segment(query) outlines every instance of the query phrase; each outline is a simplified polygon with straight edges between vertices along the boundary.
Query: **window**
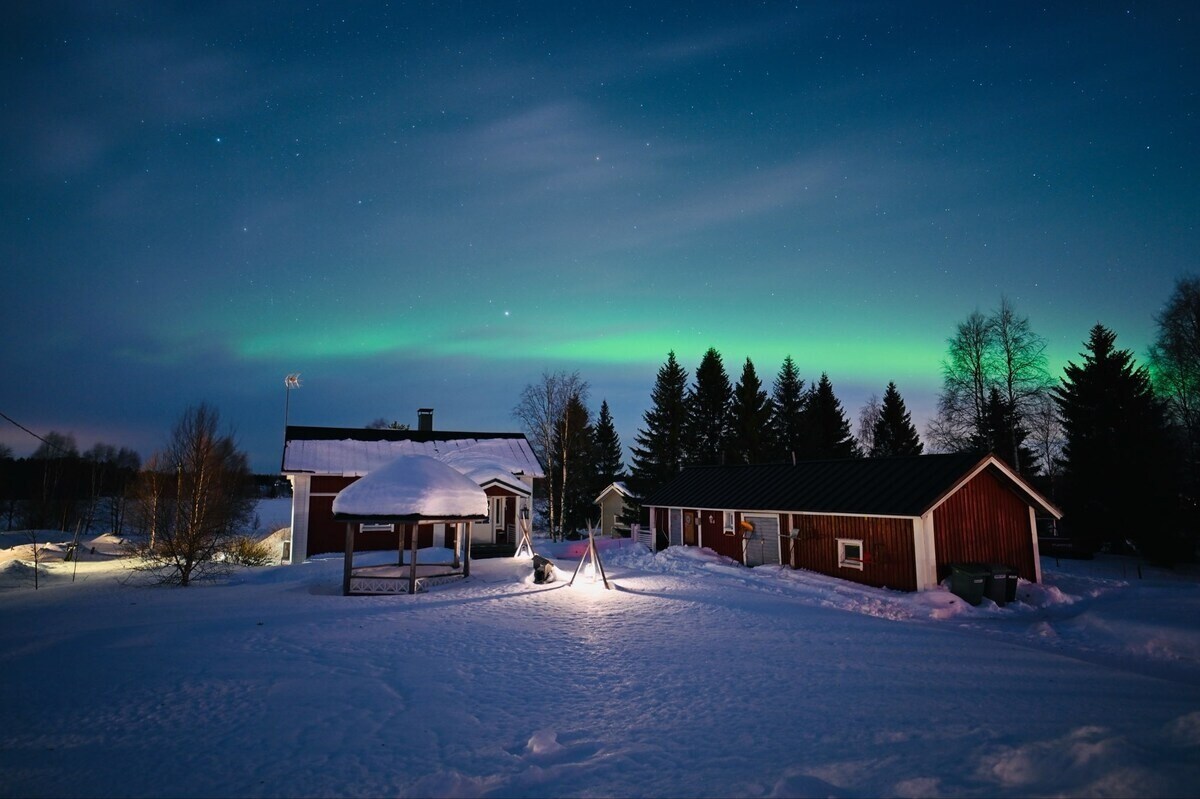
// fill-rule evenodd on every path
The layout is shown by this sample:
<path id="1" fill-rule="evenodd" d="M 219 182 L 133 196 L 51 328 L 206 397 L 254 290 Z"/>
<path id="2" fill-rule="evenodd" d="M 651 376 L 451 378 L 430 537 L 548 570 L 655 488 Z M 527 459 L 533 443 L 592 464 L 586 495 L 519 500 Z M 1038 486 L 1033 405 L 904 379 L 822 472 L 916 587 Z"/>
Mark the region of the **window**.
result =
<path id="1" fill-rule="evenodd" d="M 842 539 L 837 539 L 838 551 L 838 563 L 839 567 L 863 570 L 863 544 L 861 539 Z"/>
<path id="2" fill-rule="evenodd" d="M 734 512 L 730 511 L 725 511 L 723 515 L 723 530 L 726 535 L 734 535 Z"/>
<path id="3" fill-rule="evenodd" d="M 394 524 L 375 524 L 363 523 L 360 528 L 360 532 L 394 532 Z"/>

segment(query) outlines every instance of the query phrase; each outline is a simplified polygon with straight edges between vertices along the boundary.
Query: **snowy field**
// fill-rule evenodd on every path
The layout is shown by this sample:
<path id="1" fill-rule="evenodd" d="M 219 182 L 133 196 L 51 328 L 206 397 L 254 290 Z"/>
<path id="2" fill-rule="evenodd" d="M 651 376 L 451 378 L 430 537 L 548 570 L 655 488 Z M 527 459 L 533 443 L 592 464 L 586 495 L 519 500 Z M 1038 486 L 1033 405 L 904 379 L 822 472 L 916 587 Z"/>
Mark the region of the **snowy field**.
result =
<path id="1" fill-rule="evenodd" d="M 629 543 L 603 550 L 604 566 L 617 589 L 565 583 L 578 560 L 579 543 L 539 546 L 560 566 L 559 582 L 535 586 L 529 561 L 475 560 L 471 578 L 414 596 L 341 597 L 339 556 L 290 567 L 243 569 L 226 582 L 187 589 L 137 586 L 110 536 L 89 541 L 78 566 L 48 557 L 37 592 L 18 535 L 0 537 L 0 795 L 7 796 L 1023 796 L 1200 796 L 1200 588 L 1195 577 L 1145 569 L 1140 579 L 1131 561 L 1043 561 L 1045 585 L 1022 584 L 1014 605 L 969 607 L 945 591 L 908 594 L 864 588 L 809 573 L 766 567 L 749 570 L 695 549 L 651 554 Z M 262 529 L 271 530 L 275 508 L 264 505 Z"/>

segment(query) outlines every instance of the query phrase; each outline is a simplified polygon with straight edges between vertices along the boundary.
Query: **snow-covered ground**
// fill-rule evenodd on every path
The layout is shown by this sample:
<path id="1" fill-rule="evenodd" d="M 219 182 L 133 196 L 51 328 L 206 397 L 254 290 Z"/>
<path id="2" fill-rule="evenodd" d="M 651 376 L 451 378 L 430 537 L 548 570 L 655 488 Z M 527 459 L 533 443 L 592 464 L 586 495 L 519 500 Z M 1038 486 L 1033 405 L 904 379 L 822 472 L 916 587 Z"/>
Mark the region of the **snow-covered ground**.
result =
<path id="1" fill-rule="evenodd" d="M 539 545 L 561 568 L 558 582 L 535 585 L 529 560 L 475 560 L 471 578 L 414 596 L 341 597 L 341 558 L 325 557 L 302 565 L 239 570 L 229 582 L 181 589 L 133 585 L 112 537 L 89 540 L 78 565 L 48 558 L 37 592 L 14 534 L 3 535 L 0 562 L 0 796 L 1089 796 L 1200 796 L 1200 585 L 1194 576 L 1142 569 L 1122 560 L 1044 562 L 1044 585 L 1021 584 L 1017 604 L 971 608 L 944 590 L 910 594 L 863 588 L 814 574 L 768 567 L 745 569 L 701 550 L 674 550 L 653 555 L 628 542 L 604 542 L 603 563 L 616 590 L 567 581 L 582 549 L 580 543 Z M 269 532 L 275 517 L 264 505 L 262 529 Z"/>

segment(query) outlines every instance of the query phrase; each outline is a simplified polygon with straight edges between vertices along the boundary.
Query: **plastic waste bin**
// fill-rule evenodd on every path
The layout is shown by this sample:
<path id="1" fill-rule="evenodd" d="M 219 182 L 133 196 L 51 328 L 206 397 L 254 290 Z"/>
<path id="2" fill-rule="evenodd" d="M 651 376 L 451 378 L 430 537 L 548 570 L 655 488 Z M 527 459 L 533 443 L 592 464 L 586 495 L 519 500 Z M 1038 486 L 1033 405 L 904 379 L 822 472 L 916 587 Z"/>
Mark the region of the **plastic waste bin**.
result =
<path id="1" fill-rule="evenodd" d="M 975 606 L 979 605 L 982 601 L 990 572 L 980 564 L 972 563 L 950 564 L 950 590 L 969 604 Z"/>
<path id="2" fill-rule="evenodd" d="M 1013 567 L 1003 564 L 986 564 L 988 575 L 984 591 L 985 596 L 1002 606 L 1009 602 L 1015 601 L 1016 597 L 1018 578 L 1017 570 Z"/>

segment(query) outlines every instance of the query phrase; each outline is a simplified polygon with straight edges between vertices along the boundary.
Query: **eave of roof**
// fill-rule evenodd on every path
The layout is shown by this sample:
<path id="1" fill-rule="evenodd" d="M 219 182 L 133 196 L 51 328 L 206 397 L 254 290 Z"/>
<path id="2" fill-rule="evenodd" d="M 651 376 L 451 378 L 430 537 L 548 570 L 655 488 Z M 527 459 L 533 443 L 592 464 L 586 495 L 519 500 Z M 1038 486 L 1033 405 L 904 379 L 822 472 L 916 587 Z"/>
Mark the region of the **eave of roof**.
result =
<path id="1" fill-rule="evenodd" d="M 593 504 L 599 504 L 605 496 L 611 493 L 615 493 L 624 498 L 635 498 L 635 496 L 621 480 L 611 483 L 602 490 L 593 501 Z"/>
<path id="2" fill-rule="evenodd" d="M 500 476 L 496 476 L 485 480 L 480 483 L 481 488 L 497 487 L 502 488 L 518 496 L 527 497 L 532 496 L 532 491 L 525 485 L 517 480 L 507 480 Z"/>

